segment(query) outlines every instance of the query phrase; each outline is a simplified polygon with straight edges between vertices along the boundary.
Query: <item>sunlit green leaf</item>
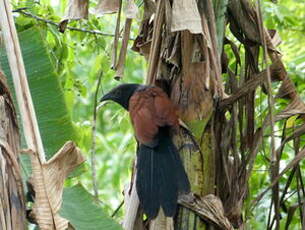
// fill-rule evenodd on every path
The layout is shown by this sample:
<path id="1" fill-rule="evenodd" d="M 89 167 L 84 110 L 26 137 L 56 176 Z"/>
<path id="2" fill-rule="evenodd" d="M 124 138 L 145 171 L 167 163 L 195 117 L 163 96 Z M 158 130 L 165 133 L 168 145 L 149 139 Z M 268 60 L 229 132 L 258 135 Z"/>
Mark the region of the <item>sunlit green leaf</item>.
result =
<path id="1" fill-rule="evenodd" d="M 64 218 L 68 219 L 74 228 L 78 230 L 122 230 L 121 226 L 110 218 L 104 214 L 102 208 L 96 204 L 92 195 L 87 192 L 81 185 L 76 185 L 76 186 L 64 189 L 63 198 L 63 204 L 60 213 Z"/>

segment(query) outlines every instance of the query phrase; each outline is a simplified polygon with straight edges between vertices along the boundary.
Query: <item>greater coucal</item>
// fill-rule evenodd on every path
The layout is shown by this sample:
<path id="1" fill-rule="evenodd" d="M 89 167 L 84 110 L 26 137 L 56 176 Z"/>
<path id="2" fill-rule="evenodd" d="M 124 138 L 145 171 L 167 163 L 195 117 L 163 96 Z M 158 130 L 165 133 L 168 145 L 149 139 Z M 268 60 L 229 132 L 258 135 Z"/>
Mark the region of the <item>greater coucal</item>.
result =
<path id="1" fill-rule="evenodd" d="M 173 143 L 170 134 L 170 129 L 177 129 L 179 126 L 178 118 L 175 107 L 166 94 L 161 88 L 154 86 L 150 86 L 135 84 L 123 84 L 113 89 L 102 97 L 100 101 L 112 100 L 128 110 L 138 143 L 137 154 L 138 157 L 136 166 L 137 170 L 136 183 L 136 187 L 140 202 L 145 214 L 152 219 L 156 217 L 161 206 L 166 216 L 175 216 L 177 205 L 178 194 L 190 192 L 190 186 L 189 181 L 183 166 L 177 149 Z"/>

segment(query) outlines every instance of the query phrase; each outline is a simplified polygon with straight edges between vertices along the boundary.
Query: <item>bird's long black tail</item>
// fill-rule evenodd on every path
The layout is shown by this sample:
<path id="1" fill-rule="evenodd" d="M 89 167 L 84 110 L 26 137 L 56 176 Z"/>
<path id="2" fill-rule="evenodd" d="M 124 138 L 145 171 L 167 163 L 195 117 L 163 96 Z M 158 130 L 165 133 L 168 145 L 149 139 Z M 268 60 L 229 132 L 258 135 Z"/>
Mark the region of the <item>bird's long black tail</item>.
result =
<path id="1" fill-rule="evenodd" d="M 150 218 L 155 218 L 161 206 L 166 216 L 174 216 L 176 211 L 178 194 L 187 193 L 190 191 L 190 184 L 183 166 L 178 152 L 169 135 L 168 130 L 163 129 L 159 132 L 158 137 L 159 143 L 157 147 L 151 148 L 141 144 L 138 148 L 137 171 L 136 187 L 140 202 L 145 214 Z"/>

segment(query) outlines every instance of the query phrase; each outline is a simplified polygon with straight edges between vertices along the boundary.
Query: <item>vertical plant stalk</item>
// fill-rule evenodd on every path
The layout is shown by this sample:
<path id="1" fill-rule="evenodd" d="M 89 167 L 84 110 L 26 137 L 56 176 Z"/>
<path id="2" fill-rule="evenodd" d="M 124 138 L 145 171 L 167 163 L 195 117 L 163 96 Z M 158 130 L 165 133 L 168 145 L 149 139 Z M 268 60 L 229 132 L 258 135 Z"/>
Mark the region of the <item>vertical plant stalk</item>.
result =
<path id="1" fill-rule="evenodd" d="M 137 225 L 136 227 L 137 221 L 137 219 L 142 218 L 141 214 L 140 217 L 138 215 L 140 203 L 136 189 L 136 171 L 135 173 L 136 167 L 134 167 L 134 175 L 131 181 L 131 183 L 126 186 L 125 185 L 124 192 L 125 214 L 124 219 L 122 225 L 124 230 L 138 230 Z"/>
<path id="2" fill-rule="evenodd" d="M 154 76 L 157 70 L 158 61 L 160 57 L 159 57 L 161 45 L 162 36 L 161 32 L 165 14 L 165 1 L 159 0 L 157 3 L 157 10 L 154 21 L 153 35 L 152 39 L 152 43 L 150 49 L 148 65 L 148 69 L 147 73 L 146 82 L 148 84 L 152 84 L 153 82 Z"/>
<path id="3" fill-rule="evenodd" d="M 274 138 L 275 140 L 274 133 L 274 116 L 273 112 L 274 100 L 272 94 L 272 85 L 271 81 L 270 68 L 267 64 L 267 56 L 268 58 L 266 39 L 264 33 L 264 29 L 262 19 L 261 7 L 260 0 L 258 0 L 258 2 L 257 7 L 258 7 L 257 11 L 259 15 L 258 16 L 260 34 L 263 44 L 262 43 L 263 51 L 263 56 L 264 62 L 266 66 L 267 88 L 268 86 L 268 106 L 270 118 L 271 136 L 271 145 L 272 155 L 271 160 L 272 162 L 276 161 L 277 157 L 277 155 L 275 149 L 275 143 Z"/>
<path id="4" fill-rule="evenodd" d="M 111 64 L 112 63 L 111 67 L 114 68 L 116 67 L 117 63 L 117 53 L 118 45 L 120 34 L 120 26 L 121 16 L 122 4 L 122 0 L 119 0 L 119 10 L 118 12 L 116 26 L 114 39 L 113 46 L 112 60 Z"/>
<path id="5" fill-rule="evenodd" d="M 120 80 L 123 77 L 124 73 L 125 61 L 127 52 L 129 37 L 130 39 L 130 32 L 131 28 L 132 20 L 131 18 L 127 18 L 125 22 L 123 37 L 122 44 L 118 60 L 114 69 L 116 69 L 115 78 L 116 80 Z"/>
<path id="6" fill-rule="evenodd" d="M 92 137 L 91 156 L 91 160 L 92 180 L 94 193 L 94 197 L 98 200 L 99 195 L 98 190 L 98 185 L 96 173 L 96 126 L 97 114 L 98 94 L 101 83 L 101 81 L 103 74 L 102 69 L 99 74 L 99 76 L 98 80 L 94 97 L 93 115 L 92 128 Z"/>
<path id="7" fill-rule="evenodd" d="M 214 1 L 213 5 L 214 5 L 215 18 L 216 22 L 217 42 L 217 50 L 219 55 L 221 55 L 223 47 L 224 33 L 225 35 L 226 19 L 225 15 L 226 13 L 228 4 L 228 0 L 216 0 L 218 1 Z"/>
<path id="8" fill-rule="evenodd" d="M 258 23 L 260 36 L 261 38 L 263 50 L 263 58 L 266 68 L 267 85 L 268 95 L 268 104 L 269 114 L 271 133 L 271 179 L 272 181 L 278 176 L 279 172 L 279 158 L 275 150 L 274 124 L 274 116 L 273 112 L 274 100 L 272 94 L 272 88 L 271 81 L 270 70 L 267 64 L 267 56 L 268 58 L 266 39 L 264 33 L 263 21 L 261 9 L 261 5 L 260 0 L 258 0 L 257 5 Z M 278 230 L 280 229 L 280 212 L 279 187 L 278 182 L 273 188 L 273 195 L 274 213 L 276 222 L 276 226 L 275 229 Z"/>
<path id="9" fill-rule="evenodd" d="M 41 162 L 44 163 L 45 161 L 45 155 L 41 138 L 33 104 L 26 75 L 26 73 L 22 57 L 21 51 L 13 18 L 12 13 L 12 9 L 9 0 L 2 0 L 0 3 L 0 21 L 1 29 L 3 33 L 4 41 L 10 66 L 11 71 L 17 100 L 21 116 L 25 139 L 28 148 L 38 153 Z"/>

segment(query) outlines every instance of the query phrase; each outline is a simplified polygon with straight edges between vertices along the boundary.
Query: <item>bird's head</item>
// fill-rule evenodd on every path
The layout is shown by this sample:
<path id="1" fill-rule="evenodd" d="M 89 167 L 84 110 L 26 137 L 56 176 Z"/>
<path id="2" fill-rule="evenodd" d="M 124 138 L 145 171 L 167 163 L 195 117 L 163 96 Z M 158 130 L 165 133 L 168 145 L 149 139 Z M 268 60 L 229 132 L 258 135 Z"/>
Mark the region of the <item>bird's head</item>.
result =
<path id="1" fill-rule="evenodd" d="M 113 101 L 119 104 L 127 110 L 128 110 L 129 100 L 130 98 L 133 94 L 140 86 L 139 84 L 122 84 L 114 88 L 103 96 L 100 100 L 100 102 L 106 101 L 109 100 Z"/>

